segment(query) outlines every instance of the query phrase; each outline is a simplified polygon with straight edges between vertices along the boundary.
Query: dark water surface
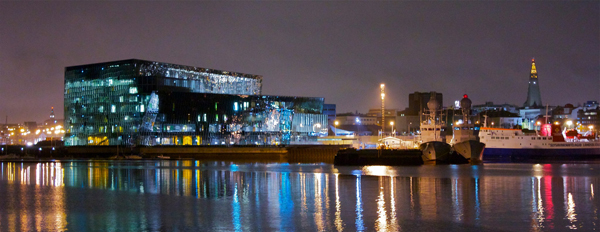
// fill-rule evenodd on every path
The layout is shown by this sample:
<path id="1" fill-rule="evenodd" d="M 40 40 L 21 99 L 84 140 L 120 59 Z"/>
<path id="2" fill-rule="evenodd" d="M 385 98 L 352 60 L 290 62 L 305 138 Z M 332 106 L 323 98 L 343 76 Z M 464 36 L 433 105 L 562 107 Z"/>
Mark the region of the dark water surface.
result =
<path id="1" fill-rule="evenodd" d="M 600 164 L 512 164 L 454 165 L 391 167 L 387 166 L 341 167 L 328 164 L 242 163 L 184 160 L 180 161 L 75 161 L 22 163 L 18 162 L 0 162 L 0 231 L 277 231 L 531 231 L 576 230 L 588 231 L 600 229 L 598 192 L 600 183 Z"/>

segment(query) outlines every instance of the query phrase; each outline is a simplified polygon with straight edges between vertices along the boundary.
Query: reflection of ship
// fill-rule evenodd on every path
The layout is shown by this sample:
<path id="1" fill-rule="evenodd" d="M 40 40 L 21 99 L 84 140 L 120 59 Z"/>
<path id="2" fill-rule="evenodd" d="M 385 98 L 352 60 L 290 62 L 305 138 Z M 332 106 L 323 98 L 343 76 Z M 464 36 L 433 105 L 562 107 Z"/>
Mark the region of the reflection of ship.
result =
<path id="1" fill-rule="evenodd" d="M 422 157 L 423 161 L 428 162 L 432 161 L 439 162 L 448 162 L 450 151 L 450 145 L 445 142 L 444 122 L 442 121 L 441 110 L 439 110 L 439 104 L 435 98 L 436 94 L 432 91 L 431 97 L 427 105 L 428 110 L 421 114 L 421 122 L 420 126 L 421 136 L 421 143 L 420 148 L 422 152 Z"/>
<path id="2" fill-rule="evenodd" d="M 479 136 L 482 142 L 486 143 L 486 148 L 483 155 L 485 159 L 517 160 L 524 159 L 553 158 L 554 159 L 569 159 L 600 158 L 600 143 L 596 134 L 591 132 L 583 133 L 573 130 L 561 129 L 561 125 L 551 124 L 543 124 L 540 131 L 528 132 L 518 129 L 482 128 Z"/>
<path id="3" fill-rule="evenodd" d="M 453 130 L 453 137 L 451 142 L 454 151 L 472 163 L 481 163 L 482 161 L 483 152 L 485 148 L 485 144 L 480 142 L 479 135 L 479 131 L 469 119 L 471 105 L 471 101 L 466 94 L 465 94 L 460 102 L 461 109 L 463 117 L 462 122 L 454 123 Z"/>

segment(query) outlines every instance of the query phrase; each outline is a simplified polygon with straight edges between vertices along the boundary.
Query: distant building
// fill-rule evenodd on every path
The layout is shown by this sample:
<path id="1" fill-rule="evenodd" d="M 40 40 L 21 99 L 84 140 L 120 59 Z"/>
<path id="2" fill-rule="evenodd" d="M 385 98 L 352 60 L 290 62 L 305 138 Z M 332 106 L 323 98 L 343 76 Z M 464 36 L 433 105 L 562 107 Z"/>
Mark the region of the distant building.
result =
<path id="1" fill-rule="evenodd" d="M 377 123 L 377 116 L 369 116 L 365 114 L 349 113 L 345 113 L 341 114 L 336 114 L 336 120 L 340 124 L 335 128 L 339 128 L 345 130 L 354 132 L 357 135 L 377 135 L 381 127 Z"/>
<path id="2" fill-rule="evenodd" d="M 549 120 L 549 123 L 556 121 L 561 123 L 566 120 L 575 120 L 577 119 L 577 115 L 579 110 L 583 109 L 583 107 L 575 107 L 575 106 L 571 104 L 567 104 L 564 106 L 560 106 L 556 107 L 550 111 L 551 116 L 551 120 Z"/>
<path id="3" fill-rule="evenodd" d="M 591 129 L 597 131 L 600 127 L 600 106 L 597 101 L 588 101 L 581 109 L 577 110 L 577 122 L 585 128 Z"/>
<path id="4" fill-rule="evenodd" d="M 420 128 L 420 113 L 424 112 L 427 108 L 427 104 L 430 99 L 432 94 L 435 94 L 436 101 L 438 102 L 440 106 L 443 106 L 443 96 L 441 93 L 431 92 L 416 92 L 409 94 L 409 107 L 402 111 L 399 111 L 396 113 L 397 117 L 395 121 L 395 127 L 398 134 L 403 133 L 412 133 L 417 132 Z"/>
<path id="5" fill-rule="evenodd" d="M 432 94 L 435 94 L 436 101 L 438 102 L 440 106 L 443 106 L 443 96 L 441 93 L 431 92 L 415 92 L 410 94 L 409 95 L 409 107 L 402 111 L 401 114 L 410 115 L 419 115 L 420 112 L 424 112 L 427 107 L 427 103 L 430 99 Z"/>
<path id="6" fill-rule="evenodd" d="M 484 104 L 476 105 L 474 105 L 471 107 L 473 114 L 478 114 L 478 113 L 491 110 L 496 111 L 507 111 L 513 113 L 518 113 L 519 111 L 518 109 L 519 107 L 515 105 L 507 104 L 495 104 L 492 102 L 485 102 Z"/>
<path id="7" fill-rule="evenodd" d="M 543 107 L 542 103 L 540 91 L 539 87 L 539 83 L 535 61 L 536 60 L 532 59 L 530 75 L 528 87 L 528 91 L 527 98 L 524 104 L 524 107 L 534 108 Z"/>
<path id="8" fill-rule="evenodd" d="M 521 117 L 517 114 L 506 111 L 486 111 L 479 113 L 478 118 L 481 118 L 481 120 L 485 121 L 480 123 L 484 126 L 496 128 L 503 128 L 507 129 L 520 128 L 522 121 Z M 487 116 L 487 120 L 486 117 L 484 117 Z"/>
<path id="9" fill-rule="evenodd" d="M 65 68 L 65 92 L 64 101 L 66 138 L 64 146 L 99 145 L 218 145 L 243 144 L 286 144 L 305 141 L 327 134 L 327 116 L 322 114 L 324 98 L 313 97 L 273 96 L 262 95 L 262 76 L 158 62 L 133 59 L 69 67 Z"/>
<path id="10" fill-rule="evenodd" d="M 323 104 L 323 114 L 327 116 L 328 125 L 331 127 L 332 126 L 335 124 L 336 116 L 336 104 Z M 331 135 L 333 135 L 333 131 L 330 131 Z"/>
<path id="11" fill-rule="evenodd" d="M 377 117 L 375 116 L 370 116 L 366 114 L 346 113 L 342 113 L 344 114 L 338 114 L 336 115 L 336 119 L 339 123 L 339 125 L 377 125 Z"/>
<path id="12" fill-rule="evenodd" d="M 387 133 L 391 132 L 392 128 L 392 126 L 395 130 L 397 125 L 396 122 L 397 110 L 395 109 L 384 109 L 385 115 L 385 120 L 384 131 Z M 376 124 L 382 127 L 381 123 L 382 119 L 381 114 L 381 108 L 377 108 L 379 109 L 370 109 L 366 115 L 372 117 L 376 117 Z M 391 122 L 394 122 L 394 125 L 391 124 Z"/>

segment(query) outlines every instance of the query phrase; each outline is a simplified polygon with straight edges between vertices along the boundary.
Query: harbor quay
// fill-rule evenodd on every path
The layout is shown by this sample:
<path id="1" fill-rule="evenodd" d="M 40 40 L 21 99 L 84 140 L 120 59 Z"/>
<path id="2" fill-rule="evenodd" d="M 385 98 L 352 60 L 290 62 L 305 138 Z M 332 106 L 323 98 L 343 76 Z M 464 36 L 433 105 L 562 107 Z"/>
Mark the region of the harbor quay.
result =
<path id="1" fill-rule="evenodd" d="M 12 157 L 0 157 L 0 160 L 25 160 L 48 159 L 154 159 L 162 157 L 168 157 L 167 159 L 221 160 L 252 161 L 295 162 L 317 162 L 332 163 L 338 151 L 350 147 L 349 145 L 300 145 L 278 146 L 253 146 L 249 145 L 245 146 L 221 146 L 217 145 L 205 146 L 138 146 L 134 147 L 112 146 L 75 146 L 48 148 L 44 148 L 33 146 L 22 146 L 13 145 L 4 147 Z"/>

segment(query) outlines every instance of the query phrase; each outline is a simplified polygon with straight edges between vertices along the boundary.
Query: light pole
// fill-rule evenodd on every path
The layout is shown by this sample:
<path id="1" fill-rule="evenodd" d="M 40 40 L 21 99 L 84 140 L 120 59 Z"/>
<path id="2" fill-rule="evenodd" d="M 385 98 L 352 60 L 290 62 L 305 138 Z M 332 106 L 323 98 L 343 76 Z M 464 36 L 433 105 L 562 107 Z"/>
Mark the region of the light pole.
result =
<path id="1" fill-rule="evenodd" d="M 339 123 L 337 120 L 335 121 L 334 122 L 334 136 L 337 136 L 337 127 Z"/>
<path id="2" fill-rule="evenodd" d="M 390 121 L 391 129 L 392 134 L 393 132 L 394 138 L 395 136 L 394 128 L 393 125 L 394 127 L 394 122 L 392 121 Z"/>
<path id="3" fill-rule="evenodd" d="M 381 96 L 381 114 L 382 118 L 381 125 L 382 129 L 381 127 L 382 136 L 383 136 L 385 124 L 384 106 L 385 90 L 385 84 L 382 83 L 380 86 Z"/>

